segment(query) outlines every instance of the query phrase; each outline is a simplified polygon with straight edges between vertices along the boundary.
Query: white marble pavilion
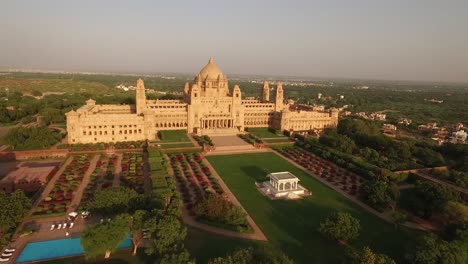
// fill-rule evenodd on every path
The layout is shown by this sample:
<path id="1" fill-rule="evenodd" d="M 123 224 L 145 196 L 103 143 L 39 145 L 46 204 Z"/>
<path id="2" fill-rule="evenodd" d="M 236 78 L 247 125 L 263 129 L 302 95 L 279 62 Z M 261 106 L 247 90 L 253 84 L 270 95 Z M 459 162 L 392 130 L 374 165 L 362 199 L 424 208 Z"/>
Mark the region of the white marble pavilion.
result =
<path id="1" fill-rule="evenodd" d="M 299 180 L 296 176 L 289 172 L 277 172 L 275 173 L 271 173 L 266 176 L 270 178 L 270 180 L 259 184 L 257 186 L 260 192 L 269 197 L 273 199 L 283 198 L 284 199 L 298 199 L 302 197 L 312 194 L 308 190 L 299 184 Z"/>

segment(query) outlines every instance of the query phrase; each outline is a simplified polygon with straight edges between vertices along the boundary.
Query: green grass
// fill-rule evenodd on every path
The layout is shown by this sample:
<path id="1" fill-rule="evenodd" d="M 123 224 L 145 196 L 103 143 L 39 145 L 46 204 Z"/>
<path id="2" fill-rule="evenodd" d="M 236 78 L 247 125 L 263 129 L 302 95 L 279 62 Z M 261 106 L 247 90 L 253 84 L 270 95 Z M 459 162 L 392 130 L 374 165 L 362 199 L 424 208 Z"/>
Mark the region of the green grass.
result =
<path id="1" fill-rule="evenodd" d="M 166 130 L 164 131 L 160 131 L 161 142 L 190 142 L 190 141 L 187 135 L 186 130 Z"/>
<path id="2" fill-rule="evenodd" d="M 187 236 L 185 242 L 185 246 L 189 251 L 192 256 L 196 259 L 197 263 L 207 263 L 209 259 L 224 256 L 239 248 L 247 248 L 245 247 L 260 245 L 265 243 L 256 241 L 233 238 L 231 238 L 211 233 L 192 227 L 188 227 L 188 231 Z"/>
<path id="3" fill-rule="evenodd" d="M 144 254 L 144 249 L 139 249 L 136 256 L 131 256 L 131 249 L 121 249 L 111 254 L 110 259 L 105 259 L 101 257 L 94 259 L 86 260 L 84 256 L 77 256 L 65 258 L 44 261 L 39 263 L 58 264 L 73 264 L 92 263 L 96 263 L 119 264 L 134 264 L 153 263 L 152 258 Z"/>
<path id="4" fill-rule="evenodd" d="M 290 138 L 286 137 L 277 137 L 279 138 L 269 139 L 263 139 L 264 142 L 269 143 L 273 143 L 288 142 L 292 142 L 292 140 Z"/>
<path id="5" fill-rule="evenodd" d="M 268 238 L 271 244 L 281 249 L 298 263 L 340 263 L 344 254 L 344 247 L 323 237 L 317 230 L 321 221 L 336 210 L 349 212 L 360 220 L 362 230 L 358 239 L 350 244 L 361 247 L 367 245 L 380 253 L 387 254 L 398 261 L 402 259 L 406 245 L 410 242 L 416 232 L 403 229 L 395 229 L 394 226 L 368 213 L 332 189 L 324 185 L 280 157 L 273 153 L 261 153 L 257 154 L 248 154 L 221 156 L 211 156 L 207 158 L 234 194 Z M 277 200 L 273 201 L 263 196 L 255 189 L 254 181 L 266 181 L 265 177 L 269 172 L 289 171 L 301 179 L 300 183 L 314 194 L 302 200 L 294 201 Z"/>
<path id="6" fill-rule="evenodd" d="M 267 128 L 248 128 L 247 132 L 248 132 L 260 138 L 267 138 L 282 137 L 282 135 L 279 135 L 272 132 Z"/>
<path id="7" fill-rule="evenodd" d="M 178 148 L 193 147 L 195 146 L 191 143 L 170 143 L 168 144 L 162 144 L 160 145 L 162 149 Z"/>

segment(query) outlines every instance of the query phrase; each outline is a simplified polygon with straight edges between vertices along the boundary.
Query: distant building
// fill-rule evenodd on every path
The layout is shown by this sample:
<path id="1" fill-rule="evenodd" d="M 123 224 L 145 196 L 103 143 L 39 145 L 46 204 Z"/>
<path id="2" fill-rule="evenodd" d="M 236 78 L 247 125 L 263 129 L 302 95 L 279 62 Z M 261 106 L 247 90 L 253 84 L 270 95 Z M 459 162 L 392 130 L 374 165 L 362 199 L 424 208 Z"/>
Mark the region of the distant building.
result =
<path id="1" fill-rule="evenodd" d="M 407 118 L 399 118 L 398 123 L 399 124 L 401 124 L 407 126 L 411 124 L 412 122 L 412 120 Z"/>
<path id="2" fill-rule="evenodd" d="M 464 130 L 460 130 L 456 132 L 453 132 L 452 137 L 450 141 L 455 144 L 461 144 L 465 143 L 468 135 Z"/>
<path id="3" fill-rule="evenodd" d="M 459 131 L 463 129 L 464 127 L 465 126 L 461 123 L 457 123 L 456 125 L 455 123 L 454 129 L 455 131 Z"/>
<path id="4" fill-rule="evenodd" d="M 195 78 L 192 85 L 187 82 L 183 89 L 183 100 L 147 100 L 143 80 L 139 79 L 136 85 L 136 105 L 98 105 L 94 100 L 89 99 L 86 104 L 75 111 L 71 111 L 67 113 L 68 144 L 129 141 L 155 140 L 159 131 L 166 130 L 182 130 L 200 135 L 231 135 L 241 133 L 247 128 L 267 127 L 283 131 L 307 133 L 317 129 L 333 128 L 337 126 L 339 110 L 334 108 L 320 111 L 294 104 L 285 103 L 282 83 L 277 84 L 274 96 L 270 96 L 270 89 L 268 81 L 263 83 L 261 100 L 242 98 L 242 93 L 240 87 L 236 85 L 230 90 L 227 77 L 221 71 L 211 57 L 208 63 Z"/>
<path id="5" fill-rule="evenodd" d="M 383 127 L 383 132 L 385 133 L 389 133 L 391 134 L 396 132 L 397 128 L 395 125 L 391 124 L 384 124 Z"/>
<path id="6" fill-rule="evenodd" d="M 0 191 L 8 193 L 14 192 L 16 190 L 22 190 L 25 192 L 34 192 L 38 190 L 42 185 L 46 184 L 53 175 L 57 170 L 57 166 L 46 166 L 42 167 L 20 167 L 6 175 L 3 179 L 0 180 Z"/>

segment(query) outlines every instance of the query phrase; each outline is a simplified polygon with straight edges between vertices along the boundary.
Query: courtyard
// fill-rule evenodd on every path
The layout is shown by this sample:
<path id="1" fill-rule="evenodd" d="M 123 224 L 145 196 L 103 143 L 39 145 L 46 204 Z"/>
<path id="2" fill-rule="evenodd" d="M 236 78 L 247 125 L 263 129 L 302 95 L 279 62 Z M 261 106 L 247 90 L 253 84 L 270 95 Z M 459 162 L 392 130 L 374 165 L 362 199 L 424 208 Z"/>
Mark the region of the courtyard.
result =
<path id="1" fill-rule="evenodd" d="M 415 233 L 406 229 L 397 229 L 392 225 L 368 213 L 332 189 L 326 186 L 274 153 L 257 153 L 253 154 L 226 155 L 222 156 L 208 156 L 208 160 L 253 219 L 265 234 L 272 245 L 281 249 L 298 263 L 323 263 L 325 259 L 327 263 L 339 263 L 344 253 L 345 248 L 323 237 L 317 230 L 321 221 L 336 210 L 349 212 L 361 221 L 361 231 L 358 239 L 350 243 L 357 246 L 371 246 L 376 252 L 387 254 L 398 261 L 402 259 L 406 245 L 410 242 Z M 315 194 L 301 200 L 293 201 L 269 199 L 256 190 L 255 182 L 267 181 L 266 174 L 278 171 L 289 171 L 299 178 L 302 185 Z"/>

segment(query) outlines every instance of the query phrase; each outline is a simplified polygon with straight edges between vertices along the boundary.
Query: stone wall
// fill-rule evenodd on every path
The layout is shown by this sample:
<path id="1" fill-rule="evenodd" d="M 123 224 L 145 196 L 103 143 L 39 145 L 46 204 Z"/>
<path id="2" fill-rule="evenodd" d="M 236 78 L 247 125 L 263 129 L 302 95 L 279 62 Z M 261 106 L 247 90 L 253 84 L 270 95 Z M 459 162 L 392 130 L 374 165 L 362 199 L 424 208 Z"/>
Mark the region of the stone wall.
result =
<path id="1" fill-rule="evenodd" d="M 25 160 L 35 158 L 59 157 L 65 157 L 69 154 L 69 150 L 67 149 L 58 149 L 56 150 L 42 150 L 20 151 L 14 151 L 0 152 L 0 160 L 4 161 L 7 160 Z"/>

